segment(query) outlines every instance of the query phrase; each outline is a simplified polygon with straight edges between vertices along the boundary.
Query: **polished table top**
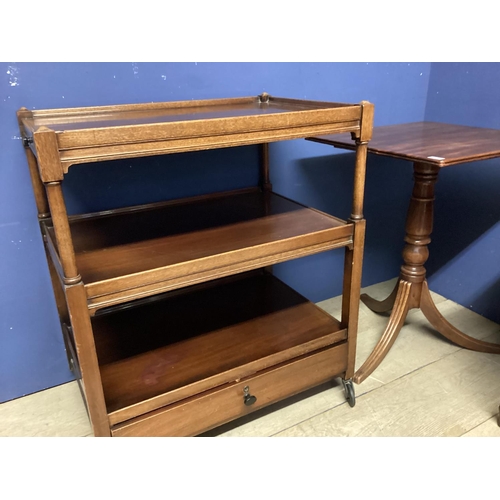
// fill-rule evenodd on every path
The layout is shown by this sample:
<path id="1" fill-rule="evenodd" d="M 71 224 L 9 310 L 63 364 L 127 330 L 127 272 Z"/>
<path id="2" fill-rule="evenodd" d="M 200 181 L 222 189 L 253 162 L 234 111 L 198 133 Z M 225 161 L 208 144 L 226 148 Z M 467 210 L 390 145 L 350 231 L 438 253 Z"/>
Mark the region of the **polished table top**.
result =
<path id="1" fill-rule="evenodd" d="M 500 156 L 500 130 L 423 121 L 425 122 L 418 122 L 376 127 L 373 130 L 373 136 L 368 145 L 368 151 L 371 153 L 444 167 L 461 163 L 498 157 Z M 309 140 L 328 144 L 345 149 L 354 149 L 353 142 L 350 134 L 340 134 L 315 137 Z"/>

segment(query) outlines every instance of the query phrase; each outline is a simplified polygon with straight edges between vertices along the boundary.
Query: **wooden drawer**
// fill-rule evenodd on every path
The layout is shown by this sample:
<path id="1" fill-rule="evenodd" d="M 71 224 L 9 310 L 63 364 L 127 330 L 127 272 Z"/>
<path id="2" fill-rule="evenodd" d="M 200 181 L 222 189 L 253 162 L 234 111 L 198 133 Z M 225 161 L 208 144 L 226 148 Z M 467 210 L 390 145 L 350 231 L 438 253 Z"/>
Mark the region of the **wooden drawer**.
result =
<path id="1" fill-rule="evenodd" d="M 112 428 L 112 436 L 193 436 L 283 399 L 325 382 L 344 373 L 347 365 L 347 342 L 333 347 L 328 347 L 314 353 L 277 366 L 241 380 L 203 393 L 120 424 Z M 256 396 L 256 402 L 250 406 L 244 405 L 244 389 L 248 385 L 250 394 Z"/>

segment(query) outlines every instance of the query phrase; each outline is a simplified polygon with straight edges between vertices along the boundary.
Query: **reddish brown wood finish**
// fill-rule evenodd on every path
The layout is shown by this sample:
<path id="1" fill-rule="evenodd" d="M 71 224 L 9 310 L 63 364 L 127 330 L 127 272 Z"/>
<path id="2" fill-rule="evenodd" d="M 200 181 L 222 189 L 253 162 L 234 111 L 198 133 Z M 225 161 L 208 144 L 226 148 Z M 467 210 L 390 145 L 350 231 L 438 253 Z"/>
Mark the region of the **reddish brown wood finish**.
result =
<path id="1" fill-rule="evenodd" d="M 477 127 L 472 127 L 436 122 L 415 122 L 402 124 L 376 127 L 369 145 L 369 153 L 374 154 L 393 157 L 414 162 L 432 164 L 438 167 L 443 167 L 475 161 L 483 160 L 500 156 L 500 130 Z M 317 136 L 309 139 L 316 142 L 320 142 L 345 149 L 354 149 L 352 142 L 347 134 Z"/>
<path id="2" fill-rule="evenodd" d="M 341 323 L 348 331 L 348 367 L 345 378 L 350 380 L 354 374 L 356 354 L 356 346 L 358 325 L 359 307 L 359 301 L 361 285 L 363 254 L 365 231 L 365 220 L 359 220 L 354 223 L 354 239 L 357 243 L 351 248 L 347 247 L 345 251 L 344 274 Z"/>
<path id="3" fill-rule="evenodd" d="M 37 161 L 32 151 L 25 142 L 24 147 L 30 174 L 36 204 L 38 212 L 38 216 L 39 220 L 45 219 L 50 216 L 48 203 L 45 188 L 40 178 Z M 20 121 L 22 114 L 21 112 L 17 114 Z"/>
<path id="4" fill-rule="evenodd" d="M 397 285 L 388 298 L 383 301 L 377 301 L 366 295 L 361 295 L 361 300 L 371 309 L 376 312 L 385 312 L 392 309 L 388 325 L 376 347 L 360 368 L 356 372 L 353 379 L 356 383 L 361 383 L 379 366 L 394 343 L 403 325 L 409 310 L 413 308 L 420 308 L 433 327 L 444 336 L 461 347 L 473 350 L 500 354 L 500 345 L 477 340 L 461 332 L 452 325 L 440 314 L 432 300 L 426 279 L 426 271 L 424 265 L 429 256 L 428 246 L 432 231 L 434 203 L 434 188 L 440 168 L 467 162 L 488 159 L 500 156 L 500 130 L 488 129 L 429 122 L 421 122 L 381 127 L 376 127 L 373 132 L 373 137 L 367 152 L 414 161 L 414 186 L 407 215 L 405 245 L 403 252 L 403 263 Z M 310 140 L 347 149 L 354 148 L 346 136 L 337 136 L 315 137 Z"/>
<path id="5" fill-rule="evenodd" d="M 81 373 L 83 386 L 86 397 L 86 403 L 95 436 L 104 437 L 110 435 L 110 429 L 96 352 L 92 328 L 89 316 L 86 309 L 86 298 L 83 283 L 67 286 L 65 290 L 70 320 L 73 331 L 78 360 L 78 369 Z"/>
<path id="6" fill-rule="evenodd" d="M 113 424 L 191 396 L 222 384 L 232 382 L 274 365 L 346 339 L 348 334 L 335 319 L 308 301 L 271 275 L 255 274 L 215 282 L 168 295 L 162 300 L 146 300 L 142 306 L 118 308 L 117 312 L 94 316 L 93 328 L 108 412 Z"/>
<path id="7" fill-rule="evenodd" d="M 326 382 L 343 373 L 346 368 L 346 344 L 342 344 L 324 349 L 318 352 L 302 356 L 291 361 L 260 372 L 241 381 L 219 387 L 183 401 L 149 413 L 113 427 L 111 432 L 113 436 L 192 436 L 253 412 L 285 398 Z M 244 387 L 249 387 L 251 394 L 256 396 L 257 400 L 253 406 L 246 406 L 243 401 Z"/>
<path id="8" fill-rule="evenodd" d="M 54 131 L 43 126 L 36 129 L 32 138 L 34 144 L 41 181 L 45 183 L 54 182 L 59 182 L 63 180 L 64 173 L 59 152 L 59 146 L 58 139 Z"/>
<path id="9" fill-rule="evenodd" d="M 367 102 L 353 105 L 277 98 L 265 94 L 247 98 L 29 111 L 22 107 L 18 116 L 39 213 L 69 359 L 80 382 L 95 435 L 193 435 L 251 411 L 243 404 L 241 391 L 249 382 L 260 391 L 256 409 L 337 376 L 349 377 L 353 374 L 364 234 L 363 201 L 367 142 L 372 132 L 373 105 Z M 259 143 L 261 154 L 259 187 L 232 192 L 68 217 L 60 183 L 72 164 Z M 346 222 L 270 192 L 269 142 L 348 131 L 356 141 L 352 218 Z M 345 286 L 342 324 L 258 268 L 338 247 L 346 247 Z M 231 278 L 250 269 L 253 273 Z M 168 297 L 156 297 L 169 290 Z M 235 401 L 233 389 L 241 395 Z"/>
<path id="10" fill-rule="evenodd" d="M 260 185 L 263 191 L 272 191 L 272 185 L 270 181 L 269 162 L 269 144 L 265 143 L 261 145 L 260 158 Z"/>
<path id="11" fill-rule="evenodd" d="M 74 250 L 67 215 L 61 183 L 47 183 L 46 190 L 53 224 L 54 238 L 57 244 L 62 270 L 64 275 L 62 278 L 65 284 L 73 284 L 81 281 L 81 277 L 78 272 L 76 263 Z"/>
<path id="12" fill-rule="evenodd" d="M 266 96 L 264 100 L 258 97 L 185 102 L 161 103 L 147 105 L 129 105 L 30 111 L 19 114 L 23 132 L 39 139 L 35 143 L 35 149 L 39 158 L 41 177 L 44 182 L 60 181 L 71 165 L 117 158 L 124 158 L 252 144 L 257 144 L 321 134 L 351 132 L 360 135 L 361 123 L 367 123 L 366 130 L 371 130 L 369 117 L 362 121 L 363 106 L 370 108 L 371 104 L 356 105 L 284 99 Z M 55 147 L 44 147 L 50 142 L 57 143 L 58 154 L 52 157 Z"/>
<path id="13" fill-rule="evenodd" d="M 220 276 L 226 268 L 231 267 L 231 273 L 262 266 L 262 259 L 274 263 L 352 243 L 352 224 L 293 202 L 273 193 L 254 190 L 183 201 L 147 206 L 142 210 L 109 212 L 91 217 L 75 217 L 70 219 L 71 235 L 76 254 L 76 264 L 85 284 L 88 297 L 98 303 L 110 305 L 110 294 L 126 291 L 121 298 L 136 297 L 137 289 L 156 283 L 155 291 L 163 281 L 164 289 L 175 279 L 175 287 L 191 284 L 195 274 L 201 282 L 200 272 L 209 278 L 215 272 Z M 55 240 L 51 227 L 47 226 L 51 241 Z"/>

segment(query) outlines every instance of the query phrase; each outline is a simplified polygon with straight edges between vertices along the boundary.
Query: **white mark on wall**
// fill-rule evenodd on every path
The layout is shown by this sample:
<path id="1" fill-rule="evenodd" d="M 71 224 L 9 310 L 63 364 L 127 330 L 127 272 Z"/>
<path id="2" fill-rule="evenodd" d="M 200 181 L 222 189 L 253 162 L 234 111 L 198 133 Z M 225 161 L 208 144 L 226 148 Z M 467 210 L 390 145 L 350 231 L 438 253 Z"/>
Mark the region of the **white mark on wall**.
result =
<path id="1" fill-rule="evenodd" d="M 424 75 L 422 74 L 424 73 L 420 73 L 420 76 Z"/>
<path id="2" fill-rule="evenodd" d="M 18 86 L 19 86 L 18 76 L 19 70 L 14 66 L 10 66 L 9 64 L 7 71 L 8 76 L 9 74 L 9 83 L 11 87 Z"/>
<path id="3" fill-rule="evenodd" d="M 22 138 L 23 137 L 14 135 L 13 137 L 12 135 L 12 140 L 22 140 Z"/>
<path id="4" fill-rule="evenodd" d="M 161 78 L 164 80 L 166 80 L 166 75 L 161 75 Z"/>
<path id="5" fill-rule="evenodd" d="M 116 75 L 113 75 L 113 78 L 116 79 Z"/>
<path id="6" fill-rule="evenodd" d="M 136 78 L 138 78 L 139 69 L 137 64 L 136 63 L 132 63 L 132 67 L 133 73 Z"/>

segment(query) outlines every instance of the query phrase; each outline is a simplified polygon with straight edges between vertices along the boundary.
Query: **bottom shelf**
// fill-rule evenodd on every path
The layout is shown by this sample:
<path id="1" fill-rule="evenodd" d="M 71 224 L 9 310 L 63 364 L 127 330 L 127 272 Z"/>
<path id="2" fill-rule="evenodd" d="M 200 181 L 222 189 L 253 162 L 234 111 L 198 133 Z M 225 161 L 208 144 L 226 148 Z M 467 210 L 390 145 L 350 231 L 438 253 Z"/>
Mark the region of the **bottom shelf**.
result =
<path id="1" fill-rule="evenodd" d="M 270 403 L 341 374 L 346 368 L 346 332 L 335 319 L 270 274 L 250 273 L 220 280 L 122 306 L 95 316 L 92 321 L 104 392 L 111 426 L 126 422 L 122 429 L 136 429 L 139 424 L 131 419 L 162 421 L 168 411 L 186 417 L 186 408 L 192 407 L 202 420 L 213 410 L 211 400 L 238 393 L 238 404 L 246 411 L 243 401 L 244 379 L 253 379 L 259 385 L 276 384 L 274 389 L 254 407 L 261 407 L 266 399 Z M 204 411 L 199 407 L 203 401 L 207 403 Z M 113 433 L 124 435 L 117 427 Z M 199 429 L 193 424 L 199 433 L 209 428 Z M 239 414 L 241 409 L 228 412 Z"/>

